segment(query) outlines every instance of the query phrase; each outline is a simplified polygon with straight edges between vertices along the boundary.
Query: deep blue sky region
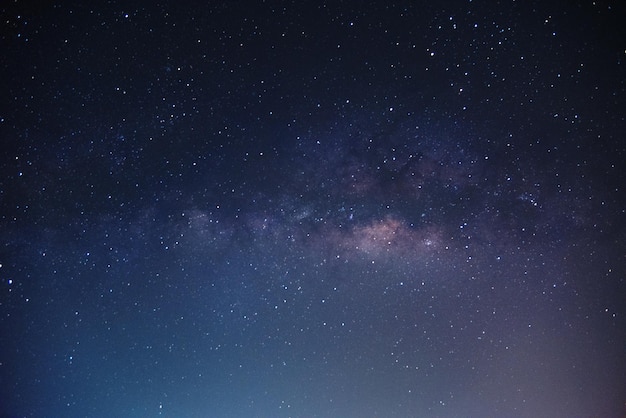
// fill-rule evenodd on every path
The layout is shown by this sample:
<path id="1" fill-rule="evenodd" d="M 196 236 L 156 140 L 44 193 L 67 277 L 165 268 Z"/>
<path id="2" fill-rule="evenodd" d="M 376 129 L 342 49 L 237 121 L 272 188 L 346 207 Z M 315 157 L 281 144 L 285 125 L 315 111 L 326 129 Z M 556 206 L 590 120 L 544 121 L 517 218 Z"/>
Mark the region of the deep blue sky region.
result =
<path id="1" fill-rule="evenodd" d="M 568 417 L 626 417 L 626 6 L 621 1 L 426 1 L 38 2 L 11 0 L 0 5 L 0 142 L 0 417 Z"/>

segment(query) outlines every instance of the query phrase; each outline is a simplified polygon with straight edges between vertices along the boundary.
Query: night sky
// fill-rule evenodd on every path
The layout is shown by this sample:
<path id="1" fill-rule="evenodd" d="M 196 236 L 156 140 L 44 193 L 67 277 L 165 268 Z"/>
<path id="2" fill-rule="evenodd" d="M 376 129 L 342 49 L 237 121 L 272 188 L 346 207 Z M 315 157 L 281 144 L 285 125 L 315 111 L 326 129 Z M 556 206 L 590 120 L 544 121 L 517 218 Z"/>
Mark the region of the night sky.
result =
<path id="1" fill-rule="evenodd" d="M 5 0 L 0 10 L 0 417 L 533 417 L 622 417 L 626 412 L 626 6 L 623 1 L 416 1 L 48 2 L 47 7 L 19 0 Z"/>

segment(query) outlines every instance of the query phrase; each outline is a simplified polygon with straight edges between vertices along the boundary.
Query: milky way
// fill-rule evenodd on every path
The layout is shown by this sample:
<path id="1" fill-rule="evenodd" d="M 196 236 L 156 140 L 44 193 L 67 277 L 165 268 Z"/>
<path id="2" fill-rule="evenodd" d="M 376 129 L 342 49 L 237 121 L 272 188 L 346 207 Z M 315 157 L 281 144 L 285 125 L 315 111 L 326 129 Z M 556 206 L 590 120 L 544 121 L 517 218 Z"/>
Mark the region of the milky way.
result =
<path id="1" fill-rule="evenodd" d="M 618 2 L 500 2 L 453 1 L 434 4 L 409 2 L 321 3 L 254 2 L 186 5 L 168 2 L 144 6 L 63 4 L 35 7 L 16 2 L 2 7 L 0 79 L 5 82 L 0 109 L 0 338 L 0 416 L 353 417 L 608 417 L 625 415 L 626 267 L 624 108 L 624 6 Z"/>

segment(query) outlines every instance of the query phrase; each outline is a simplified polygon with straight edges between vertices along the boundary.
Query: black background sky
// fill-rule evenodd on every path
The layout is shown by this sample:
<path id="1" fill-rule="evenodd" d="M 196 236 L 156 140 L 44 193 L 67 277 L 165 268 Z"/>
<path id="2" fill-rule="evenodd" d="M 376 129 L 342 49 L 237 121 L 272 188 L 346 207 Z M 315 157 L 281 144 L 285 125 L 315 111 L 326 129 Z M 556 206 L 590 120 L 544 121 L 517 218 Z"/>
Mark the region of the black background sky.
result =
<path id="1" fill-rule="evenodd" d="M 266 1 L 222 2 L 5 2 L 0 8 L 0 141 L 0 416 L 181 417 L 618 417 L 626 414 L 626 252 L 625 191 L 626 5 L 617 1 L 464 1 L 432 2 Z"/>

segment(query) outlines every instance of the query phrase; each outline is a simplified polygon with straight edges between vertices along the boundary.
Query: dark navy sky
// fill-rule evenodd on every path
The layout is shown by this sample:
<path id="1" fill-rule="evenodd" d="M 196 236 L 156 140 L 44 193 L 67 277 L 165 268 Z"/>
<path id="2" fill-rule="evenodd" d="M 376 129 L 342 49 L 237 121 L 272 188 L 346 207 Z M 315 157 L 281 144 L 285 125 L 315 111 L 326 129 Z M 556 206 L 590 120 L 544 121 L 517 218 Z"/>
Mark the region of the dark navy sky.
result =
<path id="1" fill-rule="evenodd" d="M 626 413 L 626 141 L 626 8 L 620 1 L 357 1 L 129 2 L 50 2 L 45 6 L 14 0 L 0 6 L 0 144 L 0 417 L 621 417 Z"/>

